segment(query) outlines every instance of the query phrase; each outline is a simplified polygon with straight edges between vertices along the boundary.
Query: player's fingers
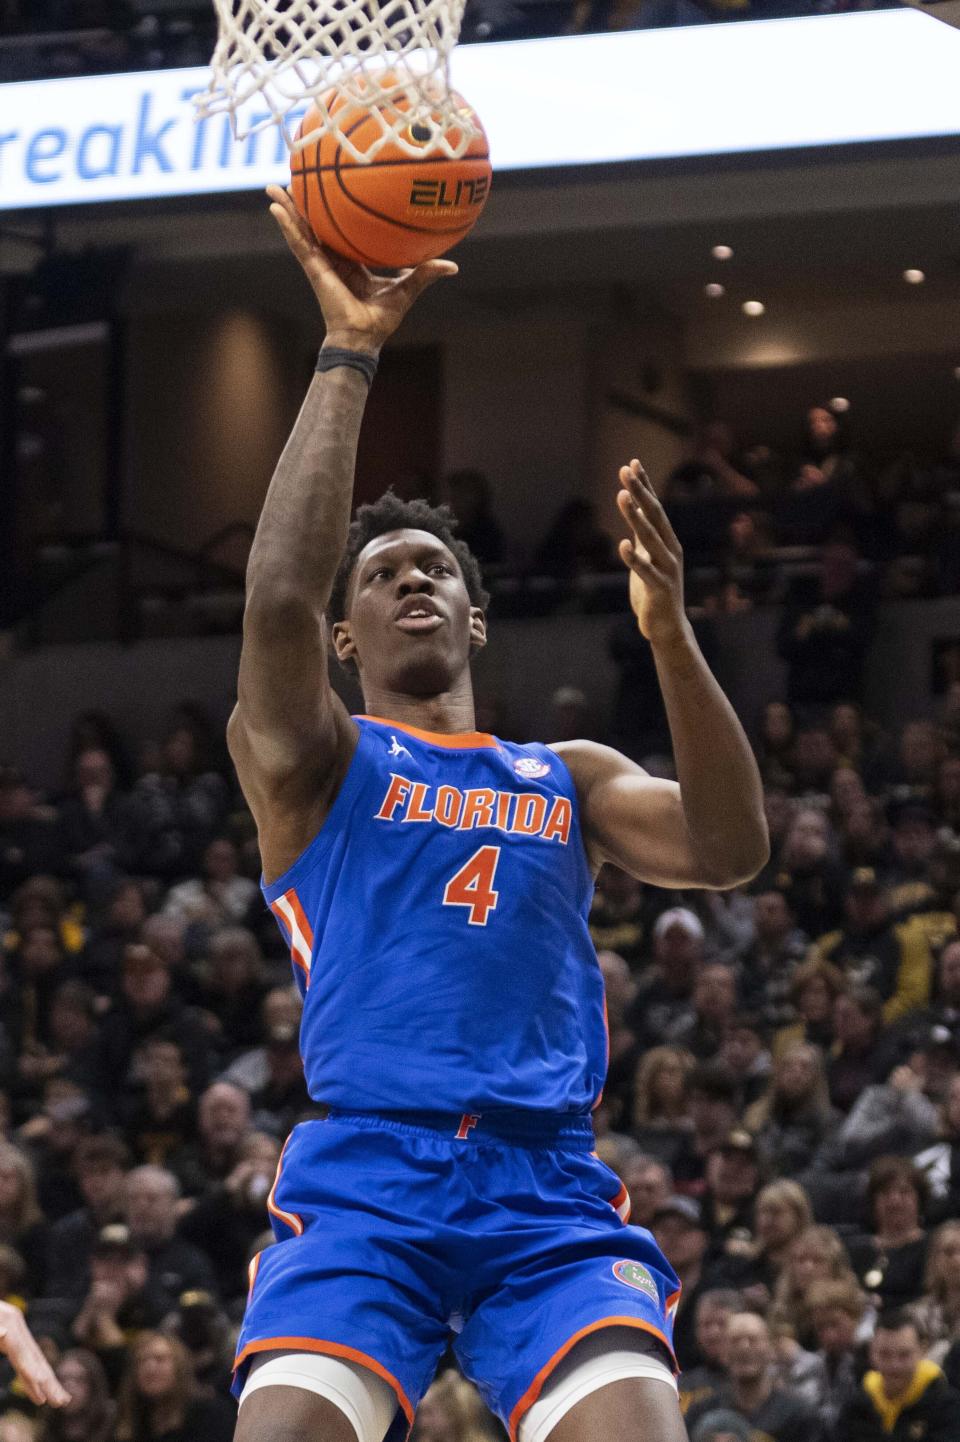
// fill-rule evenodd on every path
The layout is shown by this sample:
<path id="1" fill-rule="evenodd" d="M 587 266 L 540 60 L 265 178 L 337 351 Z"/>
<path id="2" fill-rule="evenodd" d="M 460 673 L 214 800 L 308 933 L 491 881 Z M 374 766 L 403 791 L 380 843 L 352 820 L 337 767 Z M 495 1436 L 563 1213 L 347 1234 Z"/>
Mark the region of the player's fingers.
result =
<path id="1" fill-rule="evenodd" d="M 619 542 L 618 550 L 619 556 L 628 569 L 634 572 L 645 582 L 651 584 L 663 579 L 657 570 L 635 542 L 625 538 Z"/>
<path id="2" fill-rule="evenodd" d="M 669 571 L 675 566 L 677 559 L 641 505 L 635 498 L 633 492 L 624 488 L 618 492 L 617 503 L 622 515 L 648 553 L 656 564 Z"/>
<path id="3" fill-rule="evenodd" d="M 455 276 L 458 272 L 458 267 L 454 262 L 437 259 L 425 262 L 410 271 L 399 280 L 398 287 L 410 296 L 411 300 L 415 299 L 429 286 L 441 278 Z"/>
<path id="4" fill-rule="evenodd" d="M 645 512 L 650 518 L 670 550 L 678 557 L 681 553 L 681 547 L 668 517 L 649 477 L 640 461 L 634 457 L 629 464 L 629 487 L 632 493 L 642 501 Z"/>

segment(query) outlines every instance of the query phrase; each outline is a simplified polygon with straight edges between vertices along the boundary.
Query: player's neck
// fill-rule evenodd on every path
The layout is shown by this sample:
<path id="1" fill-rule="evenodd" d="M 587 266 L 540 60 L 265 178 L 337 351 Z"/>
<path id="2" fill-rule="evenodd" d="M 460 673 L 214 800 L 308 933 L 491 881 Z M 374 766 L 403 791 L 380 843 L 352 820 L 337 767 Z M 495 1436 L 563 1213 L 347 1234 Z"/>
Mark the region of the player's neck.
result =
<path id="1" fill-rule="evenodd" d="M 476 729 L 474 698 L 468 676 L 449 691 L 432 696 L 412 696 L 386 689 L 372 688 L 364 692 L 365 714 L 409 725 L 424 731 L 442 734 L 455 734 L 471 732 Z"/>

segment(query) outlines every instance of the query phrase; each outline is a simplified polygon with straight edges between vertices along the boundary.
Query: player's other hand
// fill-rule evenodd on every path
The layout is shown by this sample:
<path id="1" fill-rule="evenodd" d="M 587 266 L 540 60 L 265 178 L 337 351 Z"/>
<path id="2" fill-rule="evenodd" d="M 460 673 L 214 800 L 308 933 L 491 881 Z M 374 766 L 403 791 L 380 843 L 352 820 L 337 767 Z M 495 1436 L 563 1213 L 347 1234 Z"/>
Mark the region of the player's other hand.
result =
<path id="1" fill-rule="evenodd" d="M 618 507 L 632 534 L 619 543 L 619 555 L 630 572 L 630 600 L 642 633 L 653 645 L 666 645 L 685 636 L 688 628 L 684 605 L 682 548 L 640 461 L 635 459 L 619 470 L 620 489 L 617 498 Z"/>
<path id="2" fill-rule="evenodd" d="M 69 1400 L 69 1395 L 59 1381 L 29 1330 L 22 1314 L 16 1307 L 0 1301 L 0 1352 L 7 1357 L 24 1386 L 31 1401 L 37 1405 L 47 1404 L 62 1408 Z"/>
<path id="3" fill-rule="evenodd" d="M 455 263 L 439 259 L 426 262 L 412 269 L 402 270 L 391 276 L 375 275 L 365 268 L 338 256 L 321 246 L 298 211 L 288 191 L 278 186 L 271 186 L 266 190 L 271 202 L 270 210 L 290 249 L 302 267 L 320 304 L 326 326 L 326 344 L 375 353 L 400 324 L 407 311 L 424 289 L 441 277 L 456 275 L 458 268 Z"/>

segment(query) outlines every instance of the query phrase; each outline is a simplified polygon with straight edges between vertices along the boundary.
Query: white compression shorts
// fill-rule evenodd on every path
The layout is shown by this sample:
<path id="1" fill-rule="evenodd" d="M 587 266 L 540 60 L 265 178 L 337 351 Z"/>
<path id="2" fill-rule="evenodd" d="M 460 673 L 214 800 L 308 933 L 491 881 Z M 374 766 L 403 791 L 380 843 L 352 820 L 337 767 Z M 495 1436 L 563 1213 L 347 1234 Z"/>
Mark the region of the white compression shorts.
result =
<path id="1" fill-rule="evenodd" d="M 607 1384 L 633 1376 L 655 1380 L 677 1390 L 677 1383 L 656 1342 L 634 1328 L 609 1327 L 592 1334 L 576 1345 L 553 1371 L 538 1398 L 523 1417 L 518 1432 L 518 1442 L 545 1442 L 562 1417 L 584 1398 Z M 253 1357 L 240 1400 L 241 1405 L 252 1392 L 271 1385 L 299 1387 L 329 1400 L 348 1418 L 360 1442 L 382 1442 L 397 1411 L 397 1398 L 387 1382 L 361 1365 L 327 1355 L 292 1351 L 271 1351 Z"/>

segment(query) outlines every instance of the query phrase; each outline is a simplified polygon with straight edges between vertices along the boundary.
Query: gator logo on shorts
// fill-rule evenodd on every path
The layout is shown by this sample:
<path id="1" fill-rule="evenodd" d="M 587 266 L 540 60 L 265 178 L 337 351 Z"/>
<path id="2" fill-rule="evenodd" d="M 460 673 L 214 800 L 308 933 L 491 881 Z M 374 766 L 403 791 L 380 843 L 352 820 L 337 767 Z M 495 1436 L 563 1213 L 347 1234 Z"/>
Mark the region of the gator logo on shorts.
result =
<path id="1" fill-rule="evenodd" d="M 526 779 L 537 779 L 546 776 L 550 770 L 550 765 L 533 757 L 521 757 L 514 762 L 513 768 L 518 775 Z"/>
<path id="2" fill-rule="evenodd" d="M 633 1261 L 624 1259 L 615 1263 L 612 1269 L 615 1277 L 621 1282 L 644 1293 L 659 1306 L 660 1302 L 659 1292 L 651 1272 L 643 1265 Z"/>

